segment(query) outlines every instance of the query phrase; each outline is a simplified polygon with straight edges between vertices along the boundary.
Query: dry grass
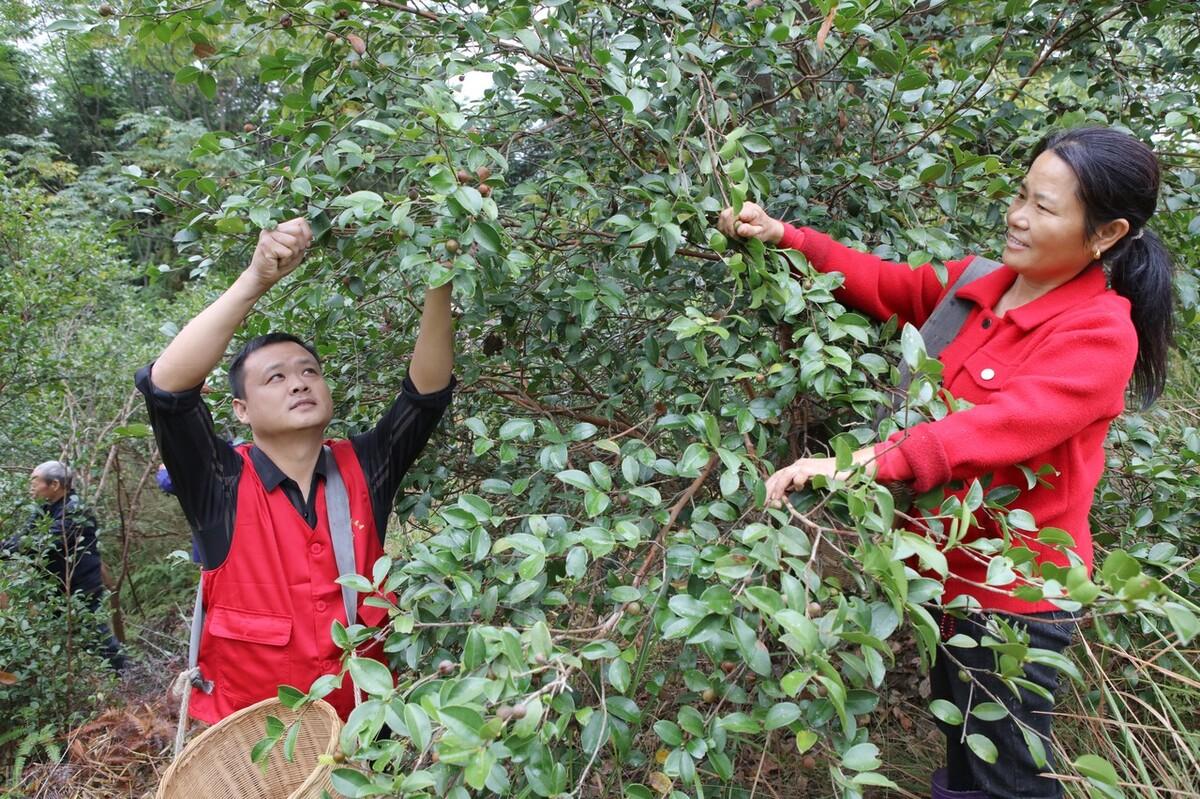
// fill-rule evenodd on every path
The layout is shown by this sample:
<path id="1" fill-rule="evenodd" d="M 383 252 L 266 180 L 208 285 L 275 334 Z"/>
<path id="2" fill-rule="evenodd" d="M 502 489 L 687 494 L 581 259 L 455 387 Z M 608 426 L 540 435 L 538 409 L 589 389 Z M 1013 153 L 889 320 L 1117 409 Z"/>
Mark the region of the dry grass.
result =
<path id="1" fill-rule="evenodd" d="M 33 762 L 25 768 L 18 783 L 1 795 L 17 799 L 147 799 L 153 796 L 161 774 L 169 764 L 178 711 L 178 701 L 167 698 L 167 688 L 179 663 L 160 663 L 151 667 L 138 662 L 130 666 L 112 706 L 90 721 L 71 730 L 59 741 L 63 755 L 61 762 Z"/>

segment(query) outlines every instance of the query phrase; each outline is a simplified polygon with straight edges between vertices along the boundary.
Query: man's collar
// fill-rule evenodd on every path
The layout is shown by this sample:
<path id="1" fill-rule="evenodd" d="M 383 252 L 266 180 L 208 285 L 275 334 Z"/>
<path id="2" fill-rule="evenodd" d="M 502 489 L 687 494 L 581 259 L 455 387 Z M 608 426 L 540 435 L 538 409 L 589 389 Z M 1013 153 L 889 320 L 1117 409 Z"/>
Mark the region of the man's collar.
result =
<path id="1" fill-rule="evenodd" d="M 250 458 L 261 481 L 267 491 L 272 491 L 286 480 L 290 479 L 264 452 L 255 445 L 250 448 Z M 328 451 L 322 447 L 315 466 L 314 474 L 326 477 L 328 473 Z"/>
<path id="2" fill-rule="evenodd" d="M 1087 267 L 1073 279 L 1033 301 L 1007 312 L 1005 318 L 1024 330 L 1032 329 L 1062 312 L 1076 306 L 1104 293 L 1108 287 L 1102 267 L 1097 263 Z M 974 302 L 984 308 L 993 309 L 1018 276 L 1010 267 L 1004 266 L 964 286 L 957 292 L 957 296 Z"/>

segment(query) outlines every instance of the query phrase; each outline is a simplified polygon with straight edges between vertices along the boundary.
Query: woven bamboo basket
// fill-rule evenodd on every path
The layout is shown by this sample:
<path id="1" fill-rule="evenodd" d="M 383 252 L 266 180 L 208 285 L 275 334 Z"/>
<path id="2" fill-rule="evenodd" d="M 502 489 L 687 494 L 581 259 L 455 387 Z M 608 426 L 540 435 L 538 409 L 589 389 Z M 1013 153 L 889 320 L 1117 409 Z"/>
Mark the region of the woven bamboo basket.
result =
<path id="1" fill-rule="evenodd" d="M 290 710 L 274 697 L 242 709 L 206 730 L 188 745 L 166 771 L 156 794 L 157 799 L 320 799 L 323 790 L 336 799 L 330 780 L 332 767 L 318 763 L 320 754 L 333 754 L 337 747 L 341 721 L 332 706 L 321 700 L 300 712 Z M 275 716 L 287 725 L 302 718 L 292 762 L 284 758 L 282 741 L 272 748 L 265 773 L 250 758 L 251 749 L 265 736 L 267 716 Z"/>

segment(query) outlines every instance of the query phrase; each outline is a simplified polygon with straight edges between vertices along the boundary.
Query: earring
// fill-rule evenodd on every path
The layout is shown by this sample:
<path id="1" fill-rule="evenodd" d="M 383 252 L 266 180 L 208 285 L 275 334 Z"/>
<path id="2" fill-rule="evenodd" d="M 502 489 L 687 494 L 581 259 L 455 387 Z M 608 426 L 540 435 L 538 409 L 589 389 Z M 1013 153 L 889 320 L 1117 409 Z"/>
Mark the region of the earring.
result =
<path id="1" fill-rule="evenodd" d="M 1094 259 L 1098 261 L 1101 260 L 1102 255 L 1101 250 L 1097 247 L 1094 251 Z"/>

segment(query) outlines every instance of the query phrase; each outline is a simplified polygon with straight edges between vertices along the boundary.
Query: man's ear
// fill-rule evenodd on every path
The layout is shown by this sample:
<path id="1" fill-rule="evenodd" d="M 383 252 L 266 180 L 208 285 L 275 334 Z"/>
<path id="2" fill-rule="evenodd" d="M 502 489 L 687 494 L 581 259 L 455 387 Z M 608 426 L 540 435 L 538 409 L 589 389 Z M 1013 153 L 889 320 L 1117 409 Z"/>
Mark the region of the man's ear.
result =
<path id="1" fill-rule="evenodd" d="M 248 424 L 248 416 L 245 399 L 234 398 L 232 402 L 233 409 L 239 421 L 244 424 Z"/>

